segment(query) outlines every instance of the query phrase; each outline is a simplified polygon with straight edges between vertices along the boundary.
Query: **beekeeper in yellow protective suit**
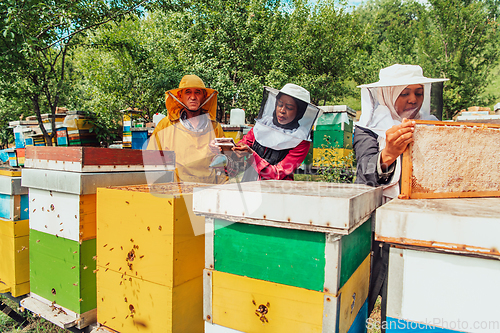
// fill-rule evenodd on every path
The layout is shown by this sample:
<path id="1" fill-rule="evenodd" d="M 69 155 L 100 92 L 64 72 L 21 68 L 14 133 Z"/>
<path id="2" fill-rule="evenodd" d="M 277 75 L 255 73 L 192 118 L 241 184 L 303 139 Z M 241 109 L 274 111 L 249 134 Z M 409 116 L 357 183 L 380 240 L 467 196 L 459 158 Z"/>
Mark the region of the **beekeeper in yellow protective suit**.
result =
<path id="1" fill-rule="evenodd" d="M 162 150 L 175 152 L 177 181 L 217 184 L 225 182 L 227 178 L 225 174 L 209 167 L 214 156 L 219 152 L 218 148 L 214 147 L 212 142 L 214 138 L 225 137 L 221 125 L 215 121 L 217 105 L 217 90 L 206 88 L 203 81 L 197 75 L 186 75 L 182 79 L 177 89 L 173 89 L 166 92 L 166 107 L 169 115 L 161 120 L 155 129 L 148 143 L 147 150 Z"/>

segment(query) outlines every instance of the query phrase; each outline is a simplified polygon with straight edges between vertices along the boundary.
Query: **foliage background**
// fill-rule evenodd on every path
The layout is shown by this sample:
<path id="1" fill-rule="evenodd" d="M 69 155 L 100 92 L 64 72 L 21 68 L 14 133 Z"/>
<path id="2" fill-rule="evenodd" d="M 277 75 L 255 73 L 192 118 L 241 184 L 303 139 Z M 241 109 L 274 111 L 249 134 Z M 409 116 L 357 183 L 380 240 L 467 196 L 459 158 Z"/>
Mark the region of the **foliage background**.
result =
<path id="1" fill-rule="evenodd" d="M 238 107 L 246 110 L 247 120 L 250 124 L 258 112 L 264 85 L 280 88 L 287 82 L 297 83 L 310 91 L 314 103 L 320 105 L 345 103 L 355 108 L 359 108 L 359 91 L 355 85 L 377 81 L 379 69 L 395 63 L 417 64 L 423 66 L 425 76 L 450 78 L 444 85 L 444 119 L 450 119 L 461 110 L 473 105 L 492 106 L 498 99 L 498 85 L 490 85 L 498 74 L 500 44 L 498 20 L 499 0 L 430 0 L 426 3 L 410 0 L 369 0 L 354 8 L 342 0 L 200 0 L 196 1 L 170 0 L 157 1 L 143 0 L 110 1 L 90 0 L 85 2 L 36 0 L 26 1 L 6 0 L 0 6 L 0 140 L 10 139 L 3 133 L 9 121 L 32 115 L 51 113 L 59 106 L 96 113 L 106 126 L 115 126 L 120 117 L 119 111 L 130 107 L 143 110 L 146 121 L 156 112 L 165 113 L 164 92 L 176 87 L 183 75 L 191 73 L 199 75 L 207 85 L 219 91 L 219 119 L 226 122 L 231 108 Z"/>

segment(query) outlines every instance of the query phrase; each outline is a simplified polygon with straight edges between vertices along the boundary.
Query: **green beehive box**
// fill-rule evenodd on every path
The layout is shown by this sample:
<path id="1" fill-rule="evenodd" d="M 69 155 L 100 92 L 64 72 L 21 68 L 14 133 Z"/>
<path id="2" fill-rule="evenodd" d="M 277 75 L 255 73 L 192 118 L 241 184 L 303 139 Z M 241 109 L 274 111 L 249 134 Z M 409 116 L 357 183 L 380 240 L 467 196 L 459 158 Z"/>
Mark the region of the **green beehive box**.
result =
<path id="1" fill-rule="evenodd" d="M 355 114 L 354 110 L 346 106 L 324 106 L 320 108 L 325 112 L 318 119 L 316 125 L 315 130 L 335 130 L 342 131 L 353 132 L 353 125 Z"/>
<path id="2" fill-rule="evenodd" d="M 369 219 L 350 234 L 338 238 L 338 249 L 330 253 L 325 253 L 328 234 L 303 230 L 298 230 L 240 223 L 230 223 L 224 220 L 214 219 L 213 257 L 215 270 L 247 277 L 323 292 L 325 287 L 331 281 L 325 281 L 326 260 L 334 260 L 340 263 L 338 290 L 344 285 L 353 273 L 369 255 L 371 247 L 371 223 Z"/>
<path id="3" fill-rule="evenodd" d="M 193 211 L 206 217 L 205 225 L 204 317 L 207 328 L 221 327 L 242 332 L 337 332 L 341 333 L 362 332 L 368 314 L 367 300 L 370 271 L 371 229 L 371 214 L 380 203 L 380 189 L 357 185 L 297 182 L 267 181 L 224 185 L 194 190 Z"/>
<path id="4" fill-rule="evenodd" d="M 314 130 L 313 147 L 316 148 L 343 148 L 352 149 L 352 133 L 343 131 L 335 130 Z"/>
<path id="5" fill-rule="evenodd" d="M 333 124 L 323 123 L 318 120 L 318 122 L 315 128 L 315 130 L 335 130 L 340 131 L 353 132 L 353 120 L 351 119 L 350 118 L 348 123 L 342 122 L 341 123 Z M 325 115 L 328 116 L 329 114 Z"/>
<path id="6" fill-rule="evenodd" d="M 30 229 L 30 270 L 31 292 L 49 301 L 59 305 L 78 314 L 82 314 L 96 308 L 96 279 L 95 275 L 96 265 L 95 257 L 96 253 L 96 239 L 79 242 Z"/>

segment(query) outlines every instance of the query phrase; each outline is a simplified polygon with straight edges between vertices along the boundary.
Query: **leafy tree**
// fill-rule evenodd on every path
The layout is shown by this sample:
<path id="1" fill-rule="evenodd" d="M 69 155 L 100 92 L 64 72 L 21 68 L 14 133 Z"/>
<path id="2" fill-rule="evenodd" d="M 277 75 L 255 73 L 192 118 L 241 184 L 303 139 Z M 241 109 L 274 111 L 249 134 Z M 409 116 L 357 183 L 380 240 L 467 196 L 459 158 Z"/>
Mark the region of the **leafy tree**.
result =
<path id="1" fill-rule="evenodd" d="M 94 33 L 79 50 L 79 70 L 85 81 L 79 89 L 82 93 L 81 108 L 90 109 L 115 111 L 130 108 L 142 110 L 145 120 L 150 121 L 154 113 L 162 111 L 164 107 L 164 92 L 178 84 L 181 77 L 181 68 L 176 56 L 172 51 L 170 39 L 164 37 L 161 32 L 165 28 L 160 23 L 162 18 L 154 12 L 142 19 L 136 18 L 122 21 L 119 25 L 112 24 Z"/>
<path id="2" fill-rule="evenodd" d="M 422 29 L 419 35 L 419 51 L 421 55 L 421 65 L 434 76 L 450 78 L 450 82 L 445 82 L 443 118 L 450 119 L 461 110 L 470 106 L 490 102 L 480 100 L 480 95 L 488 84 L 490 71 L 498 64 L 500 53 L 499 42 L 498 1 L 460 0 L 429 0 L 431 5 L 426 12 L 422 27 L 428 27 L 426 30 Z"/>
<path id="3" fill-rule="evenodd" d="M 354 65 L 355 69 L 352 75 L 359 84 L 378 81 L 378 74 L 380 69 L 396 63 L 407 64 L 419 64 L 417 44 L 419 31 L 421 29 L 420 22 L 422 14 L 425 9 L 423 5 L 415 1 L 387 0 L 373 0 L 360 5 L 354 12 L 358 15 L 360 22 L 364 22 L 365 26 L 365 37 L 357 55 L 355 56 Z"/>
<path id="4" fill-rule="evenodd" d="M 147 0 L 142 1 L 136 0 L 106 1 L 101 0 L 81 1 L 64 0 L 55 2 L 44 0 L 5 0 L 0 3 L 0 77 L 0 90 L 4 99 L 29 100 L 31 105 L 29 109 L 22 110 L 28 113 L 35 112 L 43 133 L 49 146 L 55 134 L 55 130 L 49 135 L 42 124 L 41 113 L 49 113 L 54 114 L 57 106 L 63 102 L 67 91 L 71 86 L 67 84 L 66 62 L 75 46 L 80 42 L 81 36 L 106 22 L 119 20 L 128 13 L 138 12 L 139 5 L 147 3 Z M 55 119 L 52 117 L 52 128 L 55 128 Z"/>
<path id="5" fill-rule="evenodd" d="M 245 0 L 241 1 L 231 0 L 205 0 L 194 2 L 189 10 L 178 16 L 173 16 L 167 22 L 171 29 L 177 31 L 173 34 L 179 41 L 177 49 L 182 59 L 185 71 L 197 74 L 209 85 L 219 91 L 219 105 L 222 115 L 226 114 L 232 107 L 242 107 L 247 110 L 247 114 L 256 115 L 262 95 L 262 85 L 266 84 L 265 79 L 274 66 L 274 62 L 280 52 L 280 47 L 285 27 L 285 13 L 280 10 L 281 2 L 273 0 L 261 1 Z"/>
<path id="6" fill-rule="evenodd" d="M 363 37 L 361 27 L 357 20 L 357 15 L 349 13 L 346 9 L 345 4 L 339 4 L 334 1 L 325 0 L 319 2 L 312 8 L 299 3 L 290 17 L 290 33 L 286 36 L 290 44 L 287 50 L 292 58 L 290 62 L 294 64 L 291 73 L 294 81 L 298 84 L 302 85 L 311 92 L 312 100 L 315 104 L 324 104 L 328 101 L 334 101 L 353 93 L 345 82 L 352 77 L 353 61 L 358 49 L 362 45 Z"/>

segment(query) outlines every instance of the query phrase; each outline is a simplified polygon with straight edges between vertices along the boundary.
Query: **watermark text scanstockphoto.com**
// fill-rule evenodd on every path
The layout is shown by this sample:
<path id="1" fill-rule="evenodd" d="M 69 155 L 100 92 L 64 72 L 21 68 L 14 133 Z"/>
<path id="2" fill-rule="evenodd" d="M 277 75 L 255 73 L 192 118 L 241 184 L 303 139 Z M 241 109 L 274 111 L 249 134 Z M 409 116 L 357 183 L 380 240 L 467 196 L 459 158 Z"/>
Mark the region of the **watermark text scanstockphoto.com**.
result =
<path id="1" fill-rule="evenodd" d="M 436 318 L 426 319 L 425 322 L 410 322 L 403 320 L 397 319 L 389 321 L 378 321 L 371 318 L 366 319 L 366 325 L 367 329 L 371 329 L 414 330 L 432 330 L 438 328 L 461 331 L 466 331 L 471 329 L 476 330 L 488 330 L 500 331 L 500 321 L 496 320 L 488 321 L 467 321 L 458 319 L 454 320 L 446 320 L 442 318 Z"/>

